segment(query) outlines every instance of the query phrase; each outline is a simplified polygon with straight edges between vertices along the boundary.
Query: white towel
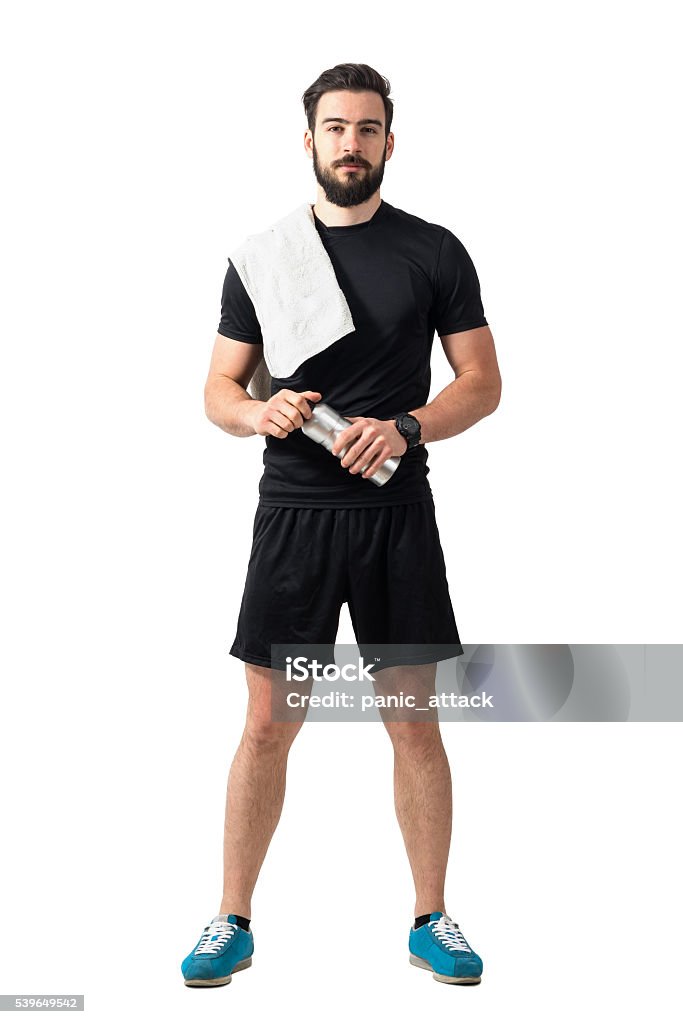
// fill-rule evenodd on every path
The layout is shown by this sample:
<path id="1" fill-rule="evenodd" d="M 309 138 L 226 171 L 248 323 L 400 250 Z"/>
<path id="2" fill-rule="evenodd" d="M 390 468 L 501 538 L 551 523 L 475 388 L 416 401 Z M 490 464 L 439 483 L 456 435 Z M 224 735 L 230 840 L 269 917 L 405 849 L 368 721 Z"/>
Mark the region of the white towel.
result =
<path id="1" fill-rule="evenodd" d="M 250 382 L 248 390 L 254 398 L 264 401 L 270 399 L 271 378 L 288 378 L 306 360 L 355 330 L 350 310 L 338 283 L 330 260 L 316 228 L 311 204 L 305 202 L 264 232 L 249 236 L 229 257 L 254 305 L 263 335 L 263 357 Z"/>

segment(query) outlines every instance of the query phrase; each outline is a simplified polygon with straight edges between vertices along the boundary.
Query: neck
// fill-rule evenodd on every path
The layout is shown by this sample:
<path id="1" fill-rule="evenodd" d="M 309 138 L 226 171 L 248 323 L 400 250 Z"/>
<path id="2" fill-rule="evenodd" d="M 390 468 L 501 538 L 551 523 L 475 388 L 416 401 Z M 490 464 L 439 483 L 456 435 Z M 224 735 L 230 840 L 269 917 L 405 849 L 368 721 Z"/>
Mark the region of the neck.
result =
<path id="1" fill-rule="evenodd" d="M 322 189 L 319 185 L 316 203 L 312 206 L 315 214 L 326 227 L 343 226 L 351 226 L 355 224 L 363 223 L 371 219 L 381 204 L 381 199 L 379 189 L 364 203 L 349 207 L 340 207 L 328 202 Z"/>

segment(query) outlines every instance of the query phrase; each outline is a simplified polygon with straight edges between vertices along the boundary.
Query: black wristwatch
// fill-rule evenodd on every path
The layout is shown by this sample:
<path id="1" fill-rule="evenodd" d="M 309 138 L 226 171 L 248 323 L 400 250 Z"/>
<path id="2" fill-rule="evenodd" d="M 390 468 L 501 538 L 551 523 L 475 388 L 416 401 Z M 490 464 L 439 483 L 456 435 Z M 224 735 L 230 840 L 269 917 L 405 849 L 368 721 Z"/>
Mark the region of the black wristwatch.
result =
<path id="1" fill-rule="evenodd" d="M 420 443 L 421 435 L 421 427 L 419 422 L 414 416 L 409 413 L 401 413 L 395 419 L 395 424 L 398 431 L 407 441 L 407 450 L 416 446 Z"/>

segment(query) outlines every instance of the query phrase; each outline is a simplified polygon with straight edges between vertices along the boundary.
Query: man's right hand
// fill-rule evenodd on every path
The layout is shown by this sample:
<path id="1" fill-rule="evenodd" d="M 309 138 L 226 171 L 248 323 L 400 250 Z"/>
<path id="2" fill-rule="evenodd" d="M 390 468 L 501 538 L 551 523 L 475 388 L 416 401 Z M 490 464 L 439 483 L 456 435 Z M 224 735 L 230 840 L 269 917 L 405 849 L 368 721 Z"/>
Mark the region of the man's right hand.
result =
<path id="1" fill-rule="evenodd" d="M 305 419 L 309 419 L 313 413 L 307 400 L 308 398 L 315 403 L 321 400 L 321 393 L 312 391 L 297 392 L 289 389 L 281 389 L 266 402 L 252 401 L 254 408 L 249 410 L 249 423 L 256 433 L 262 436 L 270 435 L 279 438 L 286 438 L 290 432 L 302 426 Z"/>

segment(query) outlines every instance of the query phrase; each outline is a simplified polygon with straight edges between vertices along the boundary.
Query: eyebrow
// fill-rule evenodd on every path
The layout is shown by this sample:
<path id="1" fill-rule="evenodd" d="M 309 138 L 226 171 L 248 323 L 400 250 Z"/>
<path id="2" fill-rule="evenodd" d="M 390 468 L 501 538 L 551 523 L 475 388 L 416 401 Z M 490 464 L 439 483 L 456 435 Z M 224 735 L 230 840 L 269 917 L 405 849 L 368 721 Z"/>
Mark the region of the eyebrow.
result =
<path id="1" fill-rule="evenodd" d="M 355 122 L 359 125 L 371 124 L 381 127 L 383 126 L 381 121 L 377 119 L 366 118 Z M 322 120 L 321 124 L 324 124 L 328 122 L 339 122 L 343 124 L 350 124 L 351 122 L 345 119 L 338 117 L 328 117 Z"/>

